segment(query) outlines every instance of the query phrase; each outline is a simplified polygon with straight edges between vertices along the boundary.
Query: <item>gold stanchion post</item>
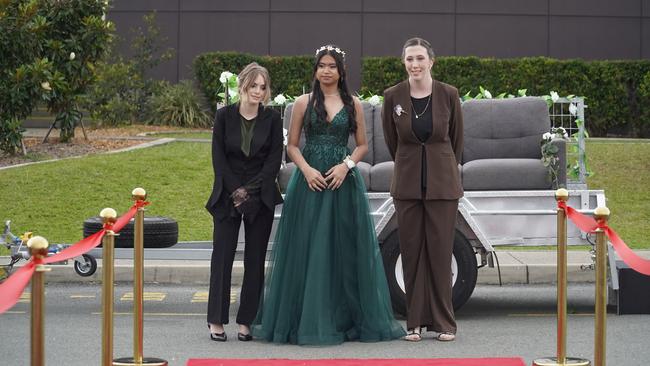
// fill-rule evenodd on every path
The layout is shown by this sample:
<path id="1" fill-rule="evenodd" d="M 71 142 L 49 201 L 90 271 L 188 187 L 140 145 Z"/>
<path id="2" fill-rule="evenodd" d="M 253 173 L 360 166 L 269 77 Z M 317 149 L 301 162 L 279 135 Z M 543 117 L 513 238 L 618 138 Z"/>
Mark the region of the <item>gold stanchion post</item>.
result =
<path id="1" fill-rule="evenodd" d="M 567 228 L 566 213 L 564 209 L 558 207 L 557 212 L 557 357 L 542 358 L 534 360 L 533 365 L 536 366 L 560 366 L 558 365 L 587 366 L 591 364 L 588 360 L 570 357 L 566 357 L 567 319 Z M 556 191 L 555 197 L 558 202 L 566 202 L 569 196 L 568 191 L 562 188 Z"/>
<path id="2" fill-rule="evenodd" d="M 132 366 L 137 365 L 164 366 L 168 365 L 166 360 L 155 358 L 143 358 L 143 294 L 144 250 L 144 213 L 145 209 L 141 205 L 136 212 L 134 224 L 134 272 L 133 295 L 133 322 L 133 358 L 121 358 L 114 360 L 113 366 Z M 146 191 L 142 188 L 135 188 L 132 192 L 132 197 L 136 202 L 146 200 Z"/>
<path id="3" fill-rule="evenodd" d="M 102 298 L 102 366 L 111 366 L 113 359 L 113 317 L 114 295 L 114 247 L 115 233 L 111 230 L 107 230 L 102 242 L 103 250 L 102 267 L 103 275 Z M 117 214 L 113 208 L 106 208 L 99 212 L 105 225 L 111 225 L 116 222 Z"/>
<path id="4" fill-rule="evenodd" d="M 45 365 L 44 328 L 44 317 L 45 313 L 44 306 L 44 294 L 45 290 L 44 285 L 44 272 L 51 270 L 42 264 L 38 264 L 35 269 L 32 279 L 31 310 L 31 366 L 41 366 Z M 31 256 L 35 259 L 43 259 L 47 257 L 49 244 L 47 240 L 39 235 L 31 238 L 26 242 Z"/>
<path id="5" fill-rule="evenodd" d="M 597 227 L 596 231 L 596 278 L 595 301 L 595 329 L 594 352 L 594 366 L 606 366 L 606 335 L 607 275 L 607 242 L 605 230 Z M 610 215 L 610 210 L 606 207 L 598 207 L 594 212 L 594 218 L 600 223 L 606 223 Z"/>

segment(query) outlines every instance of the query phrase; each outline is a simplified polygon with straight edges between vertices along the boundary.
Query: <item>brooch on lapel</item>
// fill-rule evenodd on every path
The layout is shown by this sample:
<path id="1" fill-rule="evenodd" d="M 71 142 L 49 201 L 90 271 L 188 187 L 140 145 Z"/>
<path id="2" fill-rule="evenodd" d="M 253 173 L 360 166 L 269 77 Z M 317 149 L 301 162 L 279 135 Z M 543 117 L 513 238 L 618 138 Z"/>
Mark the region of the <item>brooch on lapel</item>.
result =
<path id="1" fill-rule="evenodd" d="M 395 112 L 397 116 L 401 116 L 402 113 L 406 114 L 406 112 L 399 103 L 394 108 L 394 112 Z"/>

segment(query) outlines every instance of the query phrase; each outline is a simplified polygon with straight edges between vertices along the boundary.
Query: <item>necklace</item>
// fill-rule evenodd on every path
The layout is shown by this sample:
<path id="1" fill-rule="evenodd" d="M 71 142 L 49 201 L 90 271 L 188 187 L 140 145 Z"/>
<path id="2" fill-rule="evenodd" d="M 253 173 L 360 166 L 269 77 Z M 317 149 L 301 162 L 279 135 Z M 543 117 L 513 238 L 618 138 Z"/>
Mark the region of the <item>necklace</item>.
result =
<path id="1" fill-rule="evenodd" d="M 427 100 L 427 103 L 424 109 L 421 113 L 419 113 L 416 111 L 414 106 L 412 102 L 412 108 L 416 118 L 417 119 L 423 115 L 428 109 L 431 99 L 432 94 L 430 94 Z"/>

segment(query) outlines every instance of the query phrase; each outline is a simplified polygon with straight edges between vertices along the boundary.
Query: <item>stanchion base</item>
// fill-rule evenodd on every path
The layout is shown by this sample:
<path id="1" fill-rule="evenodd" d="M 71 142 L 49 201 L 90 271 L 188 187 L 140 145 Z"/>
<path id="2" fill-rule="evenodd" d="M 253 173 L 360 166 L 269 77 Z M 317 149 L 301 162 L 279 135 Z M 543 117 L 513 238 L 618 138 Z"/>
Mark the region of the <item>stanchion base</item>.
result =
<path id="1" fill-rule="evenodd" d="M 148 358 L 143 358 L 142 362 L 135 362 L 134 357 L 124 357 L 126 358 L 113 359 L 113 366 L 146 366 L 144 365 L 151 366 L 168 366 L 168 362 L 165 360 L 157 358 L 153 358 L 147 357 Z"/>
<path id="2" fill-rule="evenodd" d="M 533 366 L 590 366 L 591 364 L 589 360 L 577 358 L 566 357 L 564 363 L 559 363 L 556 357 L 545 358 L 537 359 L 533 361 Z"/>

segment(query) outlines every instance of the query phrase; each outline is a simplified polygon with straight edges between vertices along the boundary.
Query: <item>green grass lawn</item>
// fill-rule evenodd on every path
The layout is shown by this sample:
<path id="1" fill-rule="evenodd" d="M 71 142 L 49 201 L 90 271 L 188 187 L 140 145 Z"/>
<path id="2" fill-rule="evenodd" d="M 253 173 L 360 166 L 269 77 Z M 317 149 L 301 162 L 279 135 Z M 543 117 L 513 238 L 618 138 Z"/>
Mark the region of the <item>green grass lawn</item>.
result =
<path id="1" fill-rule="evenodd" d="M 631 248 L 646 249 L 650 248 L 650 141 L 640 142 L 626 142 L 619 140 L 608 142 L 601 139 L 595 141 L 589 141 L 586 148 L 590 168 L 595 174 L 586 180 L 590 189 L 602 189 L 606 191 L 607 205 L 611 212 L 609 224 Z"/>
<path id="2" fill-rule="evenodd" d="M 43 236 L 53 243 L 73 243 L 82 238 L 83 221 L 88 217 L 96 216 L 103 207 L 114 207 L 120 215 L 132 205 L 130 194 L 132 189 L 139 186 L 147 190 L 151 203 L 146 214 L 172 217 L 179 222 L 179 240 L 209 240 L 212 235 L 212 221 L 204 206 L 211 190 L 213 177 L 210 153 L 210 144 L 177 142 L 156 147 L 117 154 L 91 156 L 83 158 L 57 161 L 0 171 L 0 219 L 11 219 L 13 234 L 30 231 Z"/>
<path id="3" fill-rule="evenodd" d="M 130 192 L 134 187 L 141 186 L 147 190 L 151 202 L 146 215 L 171 216 L 179 222 L 179 240 L 210 240 L 212 235 L 212 221 L 204 206 L 211 190 L 213 173 L 211 167 L 210 144 L 177 142 L 156 147 L 111 155 L 99 155 L 39 164 L 0 171 L 0 219 L 11 219 L 14 235 L 28 230 L 47 238 L 54 243 L 71 243 L 81 239 L 84 219 L 97 215 L 103 207 L 113 207 L 121 214 L 131 205 Z M 591 189 L 604 189 L 612 212 L 611 225 L 633 249 L 650 249 L 650 185 L 650 142 L 612 142 L 594 141 L 587 144 L 587 151 L 590 165 L 595 175 L 587 180 Z"/>

